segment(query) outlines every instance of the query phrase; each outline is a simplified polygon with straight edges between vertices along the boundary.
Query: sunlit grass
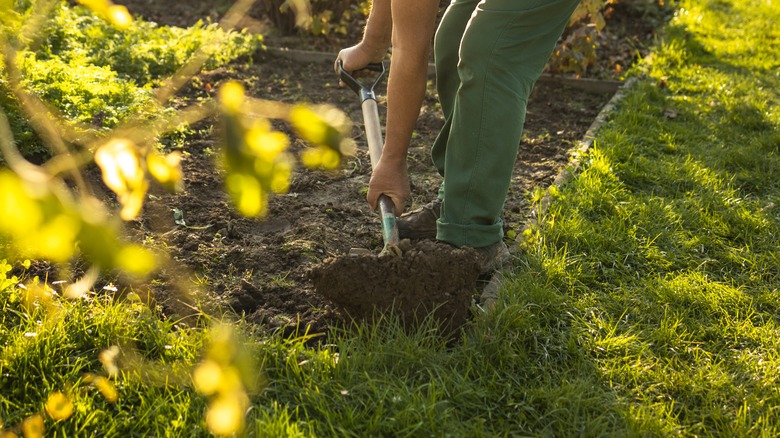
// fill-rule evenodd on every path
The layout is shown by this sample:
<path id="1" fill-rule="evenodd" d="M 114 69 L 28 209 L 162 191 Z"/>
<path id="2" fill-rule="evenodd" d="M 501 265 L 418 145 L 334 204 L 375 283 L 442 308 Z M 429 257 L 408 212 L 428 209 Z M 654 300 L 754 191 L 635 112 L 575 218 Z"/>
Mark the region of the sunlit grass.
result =
<path id="1" fill-rule="evenodd" d="M 780 433 L 777 386 L 780 280 L 777 251 L 780 222 L 775 205 L 780 198 L 778 149 L 780 134 L 778 57 L 776 31 L 769 26 L 780 17 L 780 7 L 763 1 L 759 13 L 742 2 L 702 1 L 681 3 L 679 13 L 651 58 L 634 72 L 648 75 L 627 97 L 598 138 L 581 173 L 557 196 L 537 241 L 528 246 L 537 271 L 549 275 L 561 295 L 573 303 L 564 315 L 575 314 L 574 330 L 583 334 L 582 344 L 603 388 L 624 407 L 629 430 L 663 434 L 739 436 L 772 436 Z M 507 300 L 517 300 L 517 291 L 509 289 Z"/>
<path id="2" fill-rule="evenodd" d="M 199 427 L 199 422 L 182 421 L 183 417 L 200 418 L 204 403 L 200 396 L 187 389 L 188 366 L 199 356 L 203 340 L 197 331 L 177 331 L 173 322 L 164 322 L 141 303 L 113 303 L 110 297 L 90 296 L 75 302 L 65 301 L 55 296 L 48 305 L 39 301 L 25 303 L 26 289 L 5 289 L 0 292 L 0 358 L 0 415 L 6 428 L 21 424 L 24 419 L 37 414 L 44 415 L 47 436 L 104 435 L 127 433 L 171 434 Z M 138 356 L 134 365 L 128 357 L 122 375 L 110 378 L 98 358 L 100 352 L 114 345 L 121 345 L 124 351 Z M 172 420 L 160 423 L 154 419 L 168 417 Z"/>

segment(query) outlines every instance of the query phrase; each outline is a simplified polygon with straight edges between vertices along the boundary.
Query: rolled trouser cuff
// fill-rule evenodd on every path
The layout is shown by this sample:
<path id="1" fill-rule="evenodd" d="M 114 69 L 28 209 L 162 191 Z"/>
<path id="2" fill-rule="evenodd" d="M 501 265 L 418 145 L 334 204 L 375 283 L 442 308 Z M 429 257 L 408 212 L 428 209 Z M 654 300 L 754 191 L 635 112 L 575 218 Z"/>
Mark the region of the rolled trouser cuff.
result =
<path id="1" fill-rule="evenodd" d="M 451 244 L 457 247 L 465 247 L 480 248 L 485 247 L 500 241 L 503 237 L 503 222 L 500 220 L 496 223 L 492 225 L 472 224 L 463 225 L 443 222 L 440 218 L 437 222 L 437 240 L 443 241 Z"/>

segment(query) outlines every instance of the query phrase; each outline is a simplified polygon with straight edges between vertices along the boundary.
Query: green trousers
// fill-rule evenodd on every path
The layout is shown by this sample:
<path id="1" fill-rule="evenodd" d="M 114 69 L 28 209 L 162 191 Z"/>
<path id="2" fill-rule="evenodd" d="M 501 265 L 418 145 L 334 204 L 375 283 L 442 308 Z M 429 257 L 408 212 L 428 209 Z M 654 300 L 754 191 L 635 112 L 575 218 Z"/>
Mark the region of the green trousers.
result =
<path id="1" fill-rule="evenodd" d="M 499 241 L 504 236 L 501 216 L 520 142 L 528 98 L 579 0 L 453 0 L 447 9 L 436 33 L 434 48 L 437 76 L 437 89 L 446 122 L 435 142 L 432 151 L 433 162 L 444 181 L 438 193 L 443 206 L 437 225 L 437 239 L 457 246 L 484 247 Z"/>

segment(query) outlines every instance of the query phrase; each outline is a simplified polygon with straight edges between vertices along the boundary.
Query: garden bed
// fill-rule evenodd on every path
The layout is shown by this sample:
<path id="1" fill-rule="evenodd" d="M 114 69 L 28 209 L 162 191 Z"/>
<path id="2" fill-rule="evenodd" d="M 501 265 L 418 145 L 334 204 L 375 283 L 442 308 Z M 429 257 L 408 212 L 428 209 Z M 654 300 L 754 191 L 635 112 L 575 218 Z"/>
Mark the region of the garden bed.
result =
<path id="1" fill-rule="evenodd" d="M 378 252 L 382 244 L 378 215 L 370 211 L 364 199 L 370 172 L 370 164 L 364 141 L 359 101 L 349 90 L 338 87 L 331 60 L 296 61 L 273 50 L 257 52 L 251 63 L 241 63 L 200 74 L 181 95 L 179 105 L 211 96 L 225 80 L 235 79 L 244 83 L 250 96 L 292 103 L 300 101 L 331 104 L 345 111 L 353 122 L 353 135 L 360 148 L 355 157 L 349 158 L 339 170 L 328 172 L 296 169 L 289 192 L 271 199 L 268 216 L 262 220 L 243 218 L 233 209 L 223 189 L 221 172 L 214 164 L 219 145 L 211 121 L 200 124 L 182 145 L 172 146 L 184 153 L 184 191 L 174 195 L 159 191 L 150 196 L 143 215 L 127 227 L 132 238 L 166 250 L 171 259 L 159 276 L 146 285 L 133 285 L 134 292 L 150 297 L 172 315 L 184 316 L 198 309 L 231 309 L 267 330 L 323 332 L 343 317 L 328 300 L 316 294 L 308 276 L 310 269 L 329 257 L 346 255 L 350 248 L 367 248 Z M 539 81 L 529 101 L 522 142 L 504 214 L 505 230 L 510 236 L 520 233 L 531 217 L 530 194 L 536 188 L 547 188 L 570 161 L 571 150 L 576 149 L 615 89 L 602 90 L 565 84 L 559 80 Z M 431 144 L 443 123 L 431 85 L 410 148 L 409 162 L 412 191 L 411 208 L 434 199 L 440 179 L 433 169 L 429 156 Z M 155 1 L 123 1 L 133 13 L 164 24 L 185 25 L 200 17 L 215 15 L 197 1 L 159 7 Z M 305 143 L 294 138 L 288 126 L 275 121 L 275 128 L 291 134 L 293 151 L 302 151 Z M 121 279 L 113 278 L 112 282 L 122 290 Z M 90 176 L 97 181 L 100 174 L 93 170 Z"/>

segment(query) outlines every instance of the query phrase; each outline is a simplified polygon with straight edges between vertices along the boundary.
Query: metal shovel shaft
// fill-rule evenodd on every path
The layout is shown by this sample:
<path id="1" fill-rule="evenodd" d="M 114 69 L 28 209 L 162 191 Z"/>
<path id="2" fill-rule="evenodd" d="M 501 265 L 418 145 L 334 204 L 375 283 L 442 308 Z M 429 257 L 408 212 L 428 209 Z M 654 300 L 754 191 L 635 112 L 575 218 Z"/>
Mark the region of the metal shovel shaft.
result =
<path id="1" fill-rule="evenodd" d="M 379 118 L 377 102 L 372 99 L 368 99 L 362 102 L 362 109 L 372 169 L 375 167 L 381 156 L 383 148 L 383 140 Z M 399 241 L 399 237 L 394 204 L 390 197 L 383 194 L 378 197 L 378 207 L 381 217 L 384 246 L 383 253 L 391 251 L 395 252 Z"/>

